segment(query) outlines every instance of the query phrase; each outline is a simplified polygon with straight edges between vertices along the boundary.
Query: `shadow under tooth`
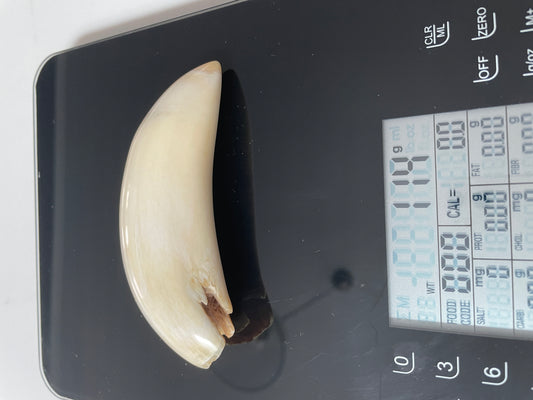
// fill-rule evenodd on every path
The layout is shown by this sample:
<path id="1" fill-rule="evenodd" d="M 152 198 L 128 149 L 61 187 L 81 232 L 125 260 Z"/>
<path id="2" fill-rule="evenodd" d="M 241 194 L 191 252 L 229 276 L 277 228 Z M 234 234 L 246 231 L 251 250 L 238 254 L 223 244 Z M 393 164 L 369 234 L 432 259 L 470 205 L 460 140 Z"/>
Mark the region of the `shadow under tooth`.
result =
<path id="1" fill-rule="evenodd" d="M 218 241 L 225 278 L 234 311 L 231 317 L 236 331 L 232 338 L 226 339 L 229 345 L 251 341 L 271 326 L 273 319 L 272 311 L 260 273 L 255 237 L 252 165 L 253 146 L 248 121 L 245 101 L 241 86 L 236 74 L 231 70 L 223 73 L 221 101 L 214 161 L 213 189 L 215 220 Z"/>

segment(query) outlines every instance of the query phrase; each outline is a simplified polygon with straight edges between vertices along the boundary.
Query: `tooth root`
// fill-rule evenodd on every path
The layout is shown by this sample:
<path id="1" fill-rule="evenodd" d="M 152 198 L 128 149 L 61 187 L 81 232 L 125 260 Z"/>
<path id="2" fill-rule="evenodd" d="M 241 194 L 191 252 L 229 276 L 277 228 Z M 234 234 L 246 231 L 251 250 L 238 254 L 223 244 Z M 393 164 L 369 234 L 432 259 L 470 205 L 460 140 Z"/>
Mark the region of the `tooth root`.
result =
<path id="1" fill-rule="evenodd" d="M 219 333 L 226 336 L 228 338 L 232 337 L 235 331 L 233 324 L 229 315 L 225 312 L 221 306 L 213 296 L 209 295 L 207 297 L 207 304 L 203 306 L 205 311 L 217 328 Z"/>
<path id="2" fill-rule="evenodd" d="M 162 339 L 177 353 L 190 363 L 206 369 L 222 352 L 225 342 L 222 334 L 230 338 L 234 331 L 229 315 L 233 310 L 227 290 L 220 259 L 214 222 L 212 192 L 213 158 L 217 126 L 221 87 L 221 70 L 219 62 L 213 61 L 205 64 L 187 73 L 170 86 L 154 105 L 138 128 L 130 147 L 123 177 L 120 205 L 120 235 L 122 256 L 126 274 L 133 296 L 146 319 Z"/>

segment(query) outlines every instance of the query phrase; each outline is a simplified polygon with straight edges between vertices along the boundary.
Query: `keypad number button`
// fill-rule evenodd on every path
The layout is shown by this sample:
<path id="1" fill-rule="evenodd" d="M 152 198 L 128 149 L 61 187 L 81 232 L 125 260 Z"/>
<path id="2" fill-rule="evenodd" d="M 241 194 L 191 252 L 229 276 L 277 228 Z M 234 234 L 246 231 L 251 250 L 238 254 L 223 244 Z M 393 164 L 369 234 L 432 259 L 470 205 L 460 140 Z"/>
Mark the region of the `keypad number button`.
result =
<path id="1" fill-rule="evenodd" d="M 504 362 L 503 369 L 495 366 L 488 366 L 483 369 L 484 379 L 481 383 L 485 385 L 494 386 L 502 386 L 507 382 L 508 378 L 508 362 Z"/>
<path id="2" fill-rule="evenodd" d="M 415 355 L 413 351 L 409 357 L 399 355 L 394 357 L 394 362 L 395 366 L 392 372 L 397 374 L 401 374 L 406 375 L 410 374 L 414 371 L 415 367 Z"/>
<path id="3" fill-rule="evenodd" d="M 436 366 L 439 373 L 435 375 L 436 378 L 441 379 L 451 380 L 455 379 L 459 376 L 460 372 L 460 358 L 461 357 L 457 356 L 455 362 L 445 361 L 441 361 L 437 362 Z"/>

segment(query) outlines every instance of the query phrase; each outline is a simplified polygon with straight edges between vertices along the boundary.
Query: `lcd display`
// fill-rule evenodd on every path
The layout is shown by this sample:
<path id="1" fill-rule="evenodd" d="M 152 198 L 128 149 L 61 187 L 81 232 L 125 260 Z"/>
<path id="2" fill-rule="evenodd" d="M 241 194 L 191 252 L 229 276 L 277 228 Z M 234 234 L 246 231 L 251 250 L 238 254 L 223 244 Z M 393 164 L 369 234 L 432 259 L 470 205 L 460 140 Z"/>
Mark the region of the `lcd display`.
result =
<path id="1" fill-rule="evenodd" d="M 528 103 L 383 120 L 383 128 L 389 305 L 390 326 L 434 330 L 487 336 L 533 339 L 533 103 Z"/>

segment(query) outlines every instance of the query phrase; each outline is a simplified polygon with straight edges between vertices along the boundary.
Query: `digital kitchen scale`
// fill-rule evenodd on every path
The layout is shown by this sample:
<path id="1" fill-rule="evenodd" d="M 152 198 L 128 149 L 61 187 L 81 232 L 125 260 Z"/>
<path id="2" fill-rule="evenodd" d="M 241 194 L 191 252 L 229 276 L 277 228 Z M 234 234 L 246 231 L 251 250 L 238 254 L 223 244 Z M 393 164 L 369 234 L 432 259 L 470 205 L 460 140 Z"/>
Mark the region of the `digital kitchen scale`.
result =
<path id="1" fill-rule="evenodd" d="M 395 399 L 533 399 L 533 59 L 533 1 L 370 2 L 268 1 L 239 2 L 57 54 L 45 63 L 36 82 L 36 112 L 41 351 L 43 377 L 59 397 L 75 399 Z M 161 93 L 182 74 L 209 60 L 219 60 L 224 71 L 222 104 L 215 163 L 215 213 L 219 222 L 231 207 L 237 226 L 218 230 L 222 259 L 256 263 L 273 310 L 273 326 L 251 343 L 228 346 L 209 370 L 194 368 L 173 352 L 150 327 L 136 305 L 128 287 L 121 258 L 118 229 L 118 208 L 122 176 L 130 142 L 141 120 Z M 234 228 L 244 241 L 226 246 Z M 234 200 L 221 205 L 225 195 Z"/>

